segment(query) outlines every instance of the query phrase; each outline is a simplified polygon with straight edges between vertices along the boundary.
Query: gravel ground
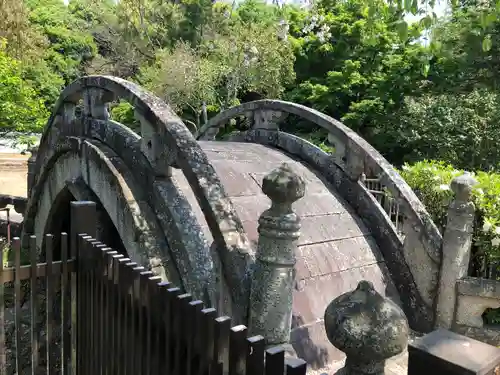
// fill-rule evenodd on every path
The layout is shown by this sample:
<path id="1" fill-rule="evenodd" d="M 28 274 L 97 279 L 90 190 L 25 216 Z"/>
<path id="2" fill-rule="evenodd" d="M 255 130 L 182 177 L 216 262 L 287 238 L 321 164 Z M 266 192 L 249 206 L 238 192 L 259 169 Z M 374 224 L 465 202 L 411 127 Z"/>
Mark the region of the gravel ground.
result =
<path id="1" fill-rule="evenodd" d="M 27 159 L 30 157 L 27 155 L 0 153 L 0 194 L 4 194 L 20 196 L 27 196 Z"/>

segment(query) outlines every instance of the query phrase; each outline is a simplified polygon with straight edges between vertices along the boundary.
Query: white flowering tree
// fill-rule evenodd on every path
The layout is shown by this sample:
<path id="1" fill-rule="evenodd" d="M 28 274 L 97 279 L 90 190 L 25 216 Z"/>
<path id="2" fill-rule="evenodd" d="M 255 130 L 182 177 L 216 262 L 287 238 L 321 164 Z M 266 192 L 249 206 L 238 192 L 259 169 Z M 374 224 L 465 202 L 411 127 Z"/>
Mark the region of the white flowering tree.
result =
<path id="1" fill-rule="evenodd" d="M 204 103 L 213 104 L 217 101 L 217 87 L 220 74 L 220 68 L 216 62 L 202 56 L 185 42 L 179 42 L 172 51 L 165 49 L 157 51 L 155 64 L 142 69 L 138 80 L 164 100 L 179 114 L 190 111 L 188 118 L 194 117 L 197 126 L 199 125 Z"/>
<path id="2" fill-rule="evenodd" d="M 209 58 L 218 63 L 221 70 L 221 79 L 224 89 L 220 101 L 224 108 L 233 105 L 239 94 L 245 91 L 254 91 L 271 98 L 279 98 L 287 85 L 293 82 L 294 76 L 293 66 L 295 59 L 292 49 L 284 35 L 286 28 L 286 24 L 282 22 L 277 24 L 269 25 L 256 24 L 239 21 L 232 24 L 226 32 L 222 33 L 215 30 L 205 40 L 204 46 L 209 52 Z"/>

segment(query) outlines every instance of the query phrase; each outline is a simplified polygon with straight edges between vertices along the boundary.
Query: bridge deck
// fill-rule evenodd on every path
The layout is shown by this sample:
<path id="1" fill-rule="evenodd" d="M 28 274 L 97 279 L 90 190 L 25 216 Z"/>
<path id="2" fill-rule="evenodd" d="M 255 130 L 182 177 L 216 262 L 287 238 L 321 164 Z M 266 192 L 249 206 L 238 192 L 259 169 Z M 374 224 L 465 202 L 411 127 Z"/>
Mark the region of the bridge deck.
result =
<path id="1" fill-rule="evenodd" d="M 270 201 L 261 191 L 262 178 L 271 170 L 286 162 L 306 180 L 306 196 L 295 204 L 295 210 L 302 218 L 302 233 L 297 254 L 297 265 L 296 286 L 294 295 L 292 343 L 298 355 L 314 367 L 323 368 L 328 364 L 338 363 L 344 358 L 343 354 L 335 349 L 327 340 L 323 324 L 323 315 L 326 307 L 331 300 L 342 294 L 355 288 L 358 282 L 363 279 L 370 280 L 378 291 L 399 303 L 399 298 L 383 259 L 381 253 L 367 228 L 351 209 L 329 184 L 325 182 L 307 165 L 290 157 L 281 151 L 256 144 L 244 143 L 199 141 L 201 146 L 208 156 L 225 187 L 227 193 L 231 199 L 250 239 L 255 245 L 258 238 L 257 228 L 259 215 L 270 206 Z M 176 171 L 174 177 L 193 206 L 210 242 L 212 237 L 200 208 L 182 173 Z"/>

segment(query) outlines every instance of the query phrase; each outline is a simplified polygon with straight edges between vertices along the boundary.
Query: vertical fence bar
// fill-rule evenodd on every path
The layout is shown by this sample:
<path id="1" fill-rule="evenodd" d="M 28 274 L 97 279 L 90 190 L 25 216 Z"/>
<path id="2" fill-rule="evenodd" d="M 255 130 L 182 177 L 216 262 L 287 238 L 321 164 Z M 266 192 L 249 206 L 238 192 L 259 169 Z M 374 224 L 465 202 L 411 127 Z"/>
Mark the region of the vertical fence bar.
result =
<path id="1" fill-rule="evenodd" d="M 94 241 L 89 249 L 91 262 L 92 300 L 92 340 L 91 344 L 92 348 L 92 359 L 90 360 L 92 364 L 92 374 L 98 374 L 100 370 L 100 364 L 98 360 L 99 356 L 99 339 L 102 334 L 99 328 L 99 288 L 100 283 L 99 276 L 99 270 L 101 250 L 102 249 L 107 247 L 98 241 Z"/>
<path id="2" fill-rule="evenodd" d="M 150 271 L 141 272 L 141 289 L 142 301 L 141 305 L 142 315 L 141 340 L 143 363 L 143 371 L 147 374 L 151 373 L 150 353 L 151 347 L 151 323 L 150 314 L 144 314 L 144 312 L 151 312 L 151 295 L 152 291 L 149 284 L 148 276 L 154 274 Z"/>
<path id="3" fill-rule="evenodd" d="M 216 314 L 216 310 L 213 308 L 207 308 L 200 311 L 201 318 L 200 323 L 202 328 L 201 331 L 200 363 L 198 374 L 199 375 L 209 374 L 213 362 L 214 344 L 214 326 Z"/>
<path id="4" fill-rule="evenodd" d="M 199 324 L 200 320 L 199 312 L 203 309 L 203 302 L 200 300 L 189 302 L 188 307 L 188 312 L 185 319 L 188 321 L 186 333 L 186 347 L 187 367 L 186 374 L 194 374 L 198 372 L 198 368 L 200 364 L 199 350 L 200 332 Z"/>
<path id="5" fill-rule="evenodd" d="M 283 347 L 276 347 L 270 348 L 266 350 L 265 374 L 266 375 L 283 375 L 285 368 L 285 358 L 284 354 L 285 354 Z"/>
<path id="6" fill-rule="evenodd" d="M 78 287 L 78 298 L 80 305 L 80 309 L 77 314 L 77 321 L 80 328 L 77 334 L 79 337 L 79 341 L 78 354 L 79 362 L 77 372 L 85 374 L 89 374 L 88 350 L 89 346 L 89 337 L 90 333 L 89 326 L 89 300 L 88 296 L 89 292 L 88 282 L 89 278 L 88 274 L 89 270 L 87 246 L 88 244 L 87 240 L 91 240 L 91 236 L 81 234 L 79 235 L 78 256 L 78 261 L 80 265 L 78 271 L 80 274 L 80 281 Z"/>
<path id="7" fill-rule="evenodd" d="M 137 263 L 133 262 L 126 263 L 126 267 L 123 274 L 123 286 L 125 290 L 125 302 L 126 306 L 125 311 L 125 321 L 126 327 L 124 341 L 125 349 L 124 347 L 125 363 L 125 371 L 124 375 L 134 375 L 134 361 L 132 343 L 135 339 L 134 324 L 133 301 L 132 303 L 133 293 L 133 275 L 134 273 L 133 268 L 137 267 Z"/>
<path id="8" fill-rule="evenodd" d="M 246 365 L 246 374 L 255 374 L 264 375 L 264 365 L 265 341 L 263 336 L 257 335 L 247 339 Z"/>
<path id="9" fill-rule="evenodd" d="M 228 361 L 226 361 L 226 355 L 228 351 L 229 343 L 229 339 L 231 324 L 231 318 L 227 316 L 223 316 L 215 319 L 214 334 L 214 351 L 213 356 L 214 360 L 212 368 L 211 373 L 219 375 L 220 374 L 227 373 L 228 369 Z"/>
<path id="10" fill-rule="evenodd" d="M 91 324 L 92 324 L 91 287 L 92 282 L 91 271 L 92 266 L 89 251 L 92 241 L 94 241 L 93 237 L 86 235 L 88 236 L 81 236 L 82 242 L 80 249 L 80 255 L 83 260 L 84 267 L 82 288 L 83 292 L 83 314 L 78 319 L 82 321 L 82 326 L 83 342 L 81 354 L 82 354 L 82 371 L 85 374 L 91 374 L 92 369 L 91 364 L 92 329 Z"/>
<path id="11" fill-rule="evenodd" d="M 154 324 L 156 328 L 153 334 L 153 354 L 154 360 L 152 364 L 152 375 L 158 375 L 162 374 L 162 362 L 166 360 L 161 349 L 162 347 L 162 332 L 164 332 L 164 315 L 166 312 L 165 306 L 167 301 L 165 297 L 165 293 L 171 284 L 168 282 L 164 282 L 160 280 L 156 283 L 152 277 L 149 281 L 152 281 L 156 291 L 154 298 L 155 298 L 155 304 L 154 306 L 155 310 L 154 314 L 155 314 Z"/>
<path id="12" fill-rule="evenodd" d="M 85 318 L 88 324 L 87 329 L 87 339 L 88 343 L 85 361 L 88 363 L 87 368 L 89 374 L 94 374 L 95 366 L 95 359 L 94 355 L 95 349 L 95 322 L 96 318 L 94 313 L 95 305 L 94 297 L 95 295 L 94 291 L 95 285 L 95 267 L 93 255 L 94 255 L 94 246 L 99 243 L 93 238 L 86 240 L 85 247 L 85 256 L 88 264 L 87 295 L 87 312 L 88 314 Z"/>
<path id="13" fill-rule="evenodd" d="M 5 263 L 4 254 L 4 250 L 0 248 L 0 374 L 6 374 L 6 362 L 5 339 L 5 300 L 4 296 L 5 292 L 4 277 L 4 261 Z"/>
<path id="14" fill-rule="evenodd" d="M 106 276 L 104 282 L 106 294 L 106 299 L 105 306 L 106 304 L 105 325 L 104 331 L 105 335 L 105 353 L 104 351 L 106 365 L 105 366 L 105 375 L 113 375 L 112 368 L 112 359 L 110 353 L 112 349 L 112 339 L 113 309 L 113 289 L 111 284 L 112 282 L 112 256 L 119 254 L 115 251 L 111 251 L 107 253 L 105 260 L 106 264 Z"/>
<path id="15" fill-rule="evenodd" d="M 185 367 L 185 341 L 183 335 L 183 329 L 186 323 L 186 319 L 184 319 L 186 308 L 185 310 L 185 305 L 192 300 L 192 296 L 187 293 L 178 296 L 174 305 L 174 321 L 175 343 L 174 372 L 172 373 L 177 374 L 182 374 Z"/>
<path id="16" fill-rule="evenodd" d="M 141 282 L 140 273 L 145 268 L 140 266 L 133 269 L 133 295 L 132 302 L 133 300 L 134 322 L 134 327 L 135 339 L 132 343 L 133 347 L 132 351 L 134 356 L 134 370 L 137 374 L 142 372 L 142 354 L 141 350 L 142 326 L 142 313 L 141 290 Z"/>
<path id="17" fill-rule="evenodd" d="M 100 252 L 100 248 L 105 246 L 95 239 L 89 245 L 88 251 L 90 271 L 89 273 L 90 279 L 89 288 L 90 286 L 90 301 L 91 317 L 90 321 L 91 327 L 91 336 L 89 354 L 90 370 L 92 374 L 98 374 L 98 364 L 96 360 L 98 355 L 98 348 L 97 344 L 99 335 L 98 328 L 98 316 L 97 311 L 98 307 L 97 290 L 98 281 L 97 278 L 97 264 L 98 258 L 96 254 Z"/>
<path id="18" fill-rule="evenodd" d="M 121 257 L 123 258 L 115 258 L 115 265 L 116 271 L 114 281 L 115 279 L 115 288 L 117 295 L 117 313 L 116 318 L 117 322 L 116 343 L 117 341 L 116 352 L 116 359 L 117 363 L 116 372 L 118 374 L 124 374 L 125 367 L 124 364 L 124 333 L 123 335 L 125 327 L 124 322 L 124 302 L 125 300 L 123 290 L 121 283 L 123 282 L 124 278 L 124 271 L 126 267 L 126 264 L 130 262 L 129 258 Z"/>
<path id="19" fill-rule="evenodd" d="M 230 331 L 229 359 L 229 375 L 245 375 L 246 365 L 246 353 L 247 345 L 246 341 L 247 333 L 247 327 L 243 325 L 237 325 L 239 326 L 232 327 Z"/>
<path id="20" fill-rule="evenodd" d="M 21 353 L 21 331 L 20 317 L 21 287 L 20 271 L 21 261 L 21 242 L 19 238 L 15 236 L 12 243 L 12 250 L 14 253 L 15 263 L 14 261 L 15 269 L 14 291 L 15 295 L 15 318 L 15 337 L 16 359 L 16 374 L 21 374 L 22 373 L 20 353 Z"/>
<path id="21" fill-rule="evenodd" d="M 61 261 L 62 265 L 61 286 L 61 295 L 62 299 L 61 304 L 61 375 L 69 375 L 68 366 L 70 347 L 69 323 L 71 318 L 70 315 L 70 301 L 68 293 L 68 288 L 70 281 L 70 276 L 68 260 L 68 234 L 63 232 L 60 239 L 61 243 Z"/>
<path id="22" fill-rule="evenodd" d="M 70 277 L 70 285 L 71 313 L 70 312 L 71 325 L 70 353 L 71 359 L 70 361 L 71 365 L 71 375 L 77 375 L 78 351 L 78 343 L 77 338 L 78 332 L 77 315 L 79 311 L 78 309 L 79 305 L 77 295 L 77 289 L 79 274 L 80 265 L 77 258 L 76 238 L 70 237 L 70 257 L 75 264 Z"/>
<path id="23" fill-rule="evenodd" d="M 118 362 L 117 361 L 117 354 L 119 350 L 119 346 L 117 340 L 117 332 L 119 328 L 119 319 L 117 319 L 119 308 L 119 295 L 117 277 L 118 279 L 118 260 L 124 258 L 124 256 L 120 254 L 115 254 L 110 258 L 111 270 L 110 286 L 111 292 L 111 299 L 112 303 L 110 311 L 112 315 L 110 328 L 111 328 L 110 336 L 111 342 L 111 351 L 109 354 L 111 361 L 111 370 L 112 374 L 118 374 L 117 369 Z"/>
<path id="24" fill-rule="evenodd" d="M 53 345 L 54 341 L 53 334 L 53 322 L 54 318 L 53 311 L 53 307 L 54 301 L 53 301 L 55 289 L 54 290 L 53 269 L 53 237 L 50 233 L 45 236 L 46 273 L 45 277 L 46 279 L 46 350 L 46 358 L 47 374 L 52 374 L 55 368 L 53 357 Z"/>
<path id="25" fill-rule="evenodd" d="M 107 328 L 105 324 L 106 322 L 106 306 L 105 304 L 107 299 L 105 282 L 107 262 L 107 254 L 113 250 L 108 247 L 102 247 L 99 252 L 95 253 L 98 259 L 96 267 L 97 275 L 96 281 L 98 285 L 98 304 L 99 308 L 98 315 L 98 328 L 99 332 L 98 336 L 99 338 L 96 344 L 98 353 L 98 355 L 96 359 L 98 371 L 96 375 L 101 375 L 105 374 L 105 365 L 107 350 L 105 339 L 105 332 Z"/>
<path id="26" fill-rule="evenodd" d="M 148 333 L 146 331 L 147 327 L 145 323 L 148 317 L 145 314 L 148 301 L 148 281 L 149 277 L 153 276 L 153 272 L 144 270 L 145 271 L 140 272 L 138 279 L 139 284 L 137 289 L 139 293 L 137 297 L 139 311 L 138 316 L 138 329 L 139 339 L 138 337 L 140 361 L 141 365 L 140 368 L 142 372 L 148 373 L 149 369 L 148 358 L 148 354 L 146 353 Z"/>
<path id="27" fill-rule="evenodd" d="M 78 366 L 82 359 L 79 355 L 79 350 L 78 345 L 82 337 L 80 329 L 81 327 L 77 319 L 78 314 L 81 313 L 81 305 L 79 301 L 78 292 L 80 277 L 80 266 L 78 256 L 78 235 L 85 233 L 92 236 L 96 235 L 97 228 L 96 213 L 96 206 L 95 202 L 87 201 L 75 201 L 70 203 L 71 212 L 71 218 L 70 223 L 71 227 L 70 234 L 70 249 L 72 258 L 76 260 L 77 264 L 75 270 L 76 277 L 71 277 L 71 291 L 72 309 L 77 312 L 72 314 L 71 335 L 72 347 L 71 351 L 72 357 L 72 375 L 77 375 Z M 81 319 L 84 316 L 80 315 Z"/>
<path id="28" fill-rule="evenodd" d="M 103 328 L 103 352 L 102 350 L 103 366 L 101 373 L 108 375 L 111 375 L 111 360 L 109 354 L 111 340 L 110 335 L 112 316 L 110 311 L 111 307 L 111 297 L 112 289 L 111 291 L 109 280 L 111 276 L 110 261 L 113 255 L 117 254 L 115 250 L 105 251 L 103 258 L 104 275 L 102 280 L 104 299 L 103 307 L 104 309 L 103 315 L 104 319 Z"/>
<path id="29" fill-rule="evenodd" d="M 301 359 L 297 358 L 289 357 L 290 358 L 286 358 L 286 375 L 306 375 L 307 367 L 307 366 L 306 362 Z"/>
<path id="30" fill-rule="evenodd" d="M 115 282 L 115 275 L 117 271 L 116 266 L 117 259 L 118 259 L 124 256 L 120 254 L 114 254 L 109 260 L 109 268 L 110 272 L 108 280 L 109 283 L 110 299 L 111 302 L 109 311 L 111 315 L 110 323 L 109 327 L 110 331 L 110 344 L 109 348 L 110 368 L 111 374 L 116 374 L 116 353 L 117 349 L 116 334 L 117 328 L 116 330 L 117 322 L 116 318 L 117 310 L 117 300 Z"/>
<path id="31" fill-rule="evenodd" d="M 177 297 L 181 292 L 178 287 L 175 287 L 167 289 L 165 299 L 165 309 L 164 316 L 165 328 L 164 326 L 165 344 L 164 346 L 165 350 L 165 365 L 162 371 L 167 374 L 173 373 L 174 367 L 174 362 L 173 360 L 174 356 L 173 352 L 175 347 L 174 342 L 174 328 L 175 304 Z"/>
<path id="32" fill-rule="evenodd" d="M 162 281 L 160 276 L 152 276 L 147 279 L 149 313 L 147 319 L 147 345 L 146 350 L 148 354 L 148 369 L 150 374 L 157 374 L 159 370 L 157 369 L 158 357 L 158 351 L 157 340 L 159 328 L 158 323 L 158 316 L 160 315 L 159 306 L 159 288 L 158 284 Z"/>
<path id="33" fill-rule="evenodd" d="M 39 312 L 38 303 L 38 269 L 37 265 L 38 261 L 38 254 L 36 240 L 36 236 L 32 235 L 29 239 L 30 265 L 31 265 L 30 284 L 31 289 L 30 293 L 31 317 L 31 349 L 32 375 L 36 375 L 39 362 L 39 349 L 38 310 Z"/>
<path id="34" fill-rule="evenodd" d="M 144 373 L 149 374 L 151 370 L 150 361 L 150 353 L 151 347 L 150 343 L 151 337 L 151 318 L 151 307 L 152 297 L 151 299 L 152 289 L 150 287 L 147 273 L 143 276 L 141 272 L 141 280 L 142 300 L 141 309 L 143 313 L 142 317 L 143 323 L 141 331 L 141 346 L 143 361 L 143 369 Z"/>

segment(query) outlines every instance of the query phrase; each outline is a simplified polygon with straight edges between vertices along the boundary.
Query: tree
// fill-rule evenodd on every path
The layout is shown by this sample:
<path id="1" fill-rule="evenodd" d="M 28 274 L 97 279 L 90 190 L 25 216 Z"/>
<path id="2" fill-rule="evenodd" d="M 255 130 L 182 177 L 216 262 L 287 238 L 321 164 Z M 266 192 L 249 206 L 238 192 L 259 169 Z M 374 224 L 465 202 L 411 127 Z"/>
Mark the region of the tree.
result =
<path id="1" fill-rule="evenodd" d="M 479 87 L 488 87 L 495 90 L 500 86 L 500 22 L 496 20 L 492 22 L 486 21 L 489 16 L 482 8 L 471 6 L 463 9 L 458 9 L 452 13 L 452 17 L 449 21 L 442 20 L 434 29 L 432 35 L 432 41 L 434 49 L 434 55 L 430 77 L 432 88 L 435 92 L 443 93 L 452 91 L 456 93 L 467 93 Z M 485 40 L 484 36 L 485 31 L 488 35 Z"/>
<path id="2" fill-rule="evenodd" d="M 278 38 L 278 29 L 274 26 L 267 26 L 256 24 L 249 24 L 237 21 L 230 29 L 226 36 L 215 32 L 210 39 L 205 40 L 205 48 L 210 50 L 209 58 L 220 64 L 223 84 L 220 101 L 225 108 L 231 106 L 240 95 L 247 91 L 253 91 L 261 94 L 266 97 L 277 98 L 281 97 L 287 86 L 292 83 L 295 77 L 293 66 L 295 58 L 290 44 Z"/>
<path id="3" fill-rule="evenodd" d="M 6 55 L 6 41 L 4 39 L 0 41 L 0 96 L 2 99 L 0 102 L 0 134 L 4 135 L 11 132 L 40 132 L 44 127 L 48 117 L 48 112 L 45 107 L 42 98 L 41 100 L 37 91 L 23 80 L 23 73 L 21 67 L 21 62 Z"/>
<path id="4" fill-rule="evenodd" d="M 50 41 L 50 46 L 45 52 L 43 56 L 46 63 L 50 66 L 51 70 L 60 75 L 64 80 L 66 84 L 68 84 L 83 73 L 85 65 L 96 55 L 97 51 L 92 35 L 84 32 L 78 19 L 73 16 L 63 2 L 56 0 L 28 0 L 27 4 L 30 10 L 29 15 L 30 24 Z"/>
<path id="5" fill-rule="evenodd" d="M 172 51 L 159 49 L 155 65 L 143 68 L 139 77 L 140 81 L 163 99 L 178 113 L 190 111 L 198 126 L 200 113 L 203 103 L 217 104 L 217 85 L 220 73 L 218 66 L 215 62 L 201 56 L 187 42 L 179 42 Z"/>
<path id="6" fill-rule="evenodd" d="M 338 118 L 370 140 L 378 135 L 377 126 L 384 117 L 404 105 L 404 96 L 409 95 L 419 95 L 421 81 L 425 79 L 425 72 L 422 68 L 427 60 L 426 50 L 420 45 L 413 42 L 420 33 L 420 29 L 415 24 L 412 39 L 402 39 L 394 26 L 395 16 L 387 5 L 380 0 L 378 11 L 375 15 L 369 15 L 367 4 L 364 0 L 349 0 L 344 2 L 319 1 L 314 12 L 297 11 L 291 14 L 291 34 L 296 56 L 295 71 L 297 75 L 298 85 L 288 93 L 289 99 L 305 104 Z"/>

